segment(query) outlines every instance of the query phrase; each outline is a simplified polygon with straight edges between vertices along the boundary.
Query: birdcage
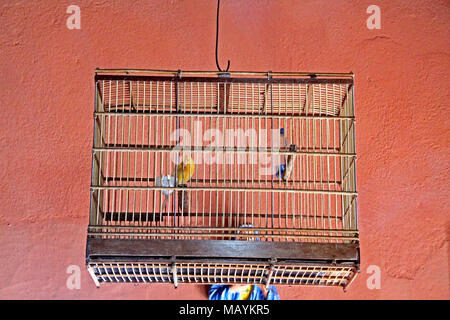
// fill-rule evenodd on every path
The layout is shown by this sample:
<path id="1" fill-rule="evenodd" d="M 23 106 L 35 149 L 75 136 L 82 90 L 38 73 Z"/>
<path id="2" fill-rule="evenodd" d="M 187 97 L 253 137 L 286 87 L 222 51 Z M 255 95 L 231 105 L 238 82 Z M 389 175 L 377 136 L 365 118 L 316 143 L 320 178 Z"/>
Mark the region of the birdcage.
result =
<path id="1" fill-rule="evenodd" d="M 359 270 L 359 245 L 357 224 L 354 90 L 352 74 L 331 74 L 252 72 L 197 72 L 134 70 L 97 70 L 95 77 L 95 101 L 91 199 L 87 243 L 87 267 L 97 286 L 103 283 L 163 283 L 230 284 L 297 285 L 348 287 Z"/>

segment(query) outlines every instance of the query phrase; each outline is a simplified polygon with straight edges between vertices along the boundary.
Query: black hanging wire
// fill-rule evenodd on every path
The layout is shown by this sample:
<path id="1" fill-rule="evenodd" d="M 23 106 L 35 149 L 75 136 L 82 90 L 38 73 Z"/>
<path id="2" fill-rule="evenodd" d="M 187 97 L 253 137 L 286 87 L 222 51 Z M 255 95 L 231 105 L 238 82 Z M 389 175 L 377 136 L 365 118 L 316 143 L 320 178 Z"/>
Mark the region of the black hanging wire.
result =
<path id="1" fill-rule="evenodd" d="M 217 7 L 217 11 L 216 30 L 216 44 L 215 51 L 216 65 L 219 71 L 222 72 L 228 72 L 230 65 L 230 60 L 228 60 L 228 64 L 226 70 L 222 70 L 219 65 L 218 58 L 218 42 L 219 24 L 219 16 L 220 4 L 220 0 L 218 0 Z"/>

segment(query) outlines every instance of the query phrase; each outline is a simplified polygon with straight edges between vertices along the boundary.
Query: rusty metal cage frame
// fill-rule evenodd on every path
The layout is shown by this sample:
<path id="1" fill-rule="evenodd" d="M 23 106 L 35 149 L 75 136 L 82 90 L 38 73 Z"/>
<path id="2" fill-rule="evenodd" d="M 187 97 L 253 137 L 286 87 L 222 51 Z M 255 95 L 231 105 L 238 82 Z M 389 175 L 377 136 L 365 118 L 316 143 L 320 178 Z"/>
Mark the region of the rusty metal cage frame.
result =
<path id="1" fill-rule="evenodd" d="M 348 287 L 359 270 L 359 241 L 357 224 L 355 127 L 353 74 L 171 71 L 120 69 L 96 70 L 91 202 L 86 255 L 88 269 L 96 285 L 109 282 L 172 283 L 176 286 L 180 283 L 236 283 L 303 285 Z M 171 165 L 170 156 L 182 159 L 186 153 L 202 160 L 189 184 L 177 184 L 169 186 L 157 184 L 157 179 L 170 174 L 176 166 Z M 224 137 L 218 147 L 205 146 L 197 137 L 210 129 L 237 129 L 254 130 L 257 144 L 240 146 Z M 263 180 L 259 168 L 262 155 L 275 159 L 294 160 L 290 177 L 274 179 L 275 164 L 271 163 Z M 290 146 L 277 146 L 273 132 L 282 128 L 289 134 Z M 194 119 L 203 127 L 180 149 L 180 131 L 195 132 Z M 221 155 L 223 162 L 206 164 L 206 155 Z M 272 131 L 270 135 L 261 135 L 265 129 Z M 225 161 L 227 154 L 232 161 Z"/>

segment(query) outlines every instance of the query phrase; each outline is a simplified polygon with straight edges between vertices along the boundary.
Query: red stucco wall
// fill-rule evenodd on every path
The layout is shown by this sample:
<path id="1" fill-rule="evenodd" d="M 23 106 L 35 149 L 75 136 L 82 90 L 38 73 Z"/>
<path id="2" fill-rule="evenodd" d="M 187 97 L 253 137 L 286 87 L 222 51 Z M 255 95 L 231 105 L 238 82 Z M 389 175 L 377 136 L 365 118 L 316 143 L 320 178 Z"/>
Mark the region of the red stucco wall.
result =
<path id="1" fill-rule="evenodd" d="M 232 70 L 354 72 L 356 84 L 358 204 L 362 257 L 361 272 L 346 294 L 335 288 L 279 287 L 282 299 L 329 298 L 385 299 L 449 298 L 448 238 L 449 232 L 449 136 L 450 4 L 447 0 L 395 1 L 242 1 L 223 0 L 221 8 L 221 30 L 220 57 L 223 66 L 229 58 Z M 175 291 L 171 285 L 105 285 L 97 290 L 84 267 L 86 230 L 88 221 L 93 113 L 93 71 L 95 67 L 127 67 L 160 69 L 215 70 L 214 54 L 216 1 L 0 1 L 0 105 L 0 200 L 0 298 L 103 298 L 122 299 L 205 298 L 205 287 L 182 285 Z M 66 268 L 72 264 L 81 266 L 81 290 L 66 289 Z M 367 7 L 376 3 L 381 9 L 381 30 L 370 30 L 366 27 Z M 81 7 L 81 30 L 68 30 L 66 9 L 72 3 Z M 378 265 L 381 270 L 381 290 L 369 290 L 366 285 L 368 265 Z"/>

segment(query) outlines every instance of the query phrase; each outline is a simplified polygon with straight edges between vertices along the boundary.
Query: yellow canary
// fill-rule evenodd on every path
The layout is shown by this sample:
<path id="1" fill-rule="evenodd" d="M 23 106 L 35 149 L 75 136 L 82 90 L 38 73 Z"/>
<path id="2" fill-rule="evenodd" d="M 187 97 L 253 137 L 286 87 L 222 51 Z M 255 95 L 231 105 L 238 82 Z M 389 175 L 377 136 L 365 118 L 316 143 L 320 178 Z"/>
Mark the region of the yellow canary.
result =
<path id="1" fill-rule="evenodd" d="M 184 184 L 190 180 L 193 175 L 195 170 L 195 166 L 194 162 L 192 158 L 188 156 L 184 156 L 183 160 L 180 164 L 176 166 L 176 170 L 177 184 Z"/>

